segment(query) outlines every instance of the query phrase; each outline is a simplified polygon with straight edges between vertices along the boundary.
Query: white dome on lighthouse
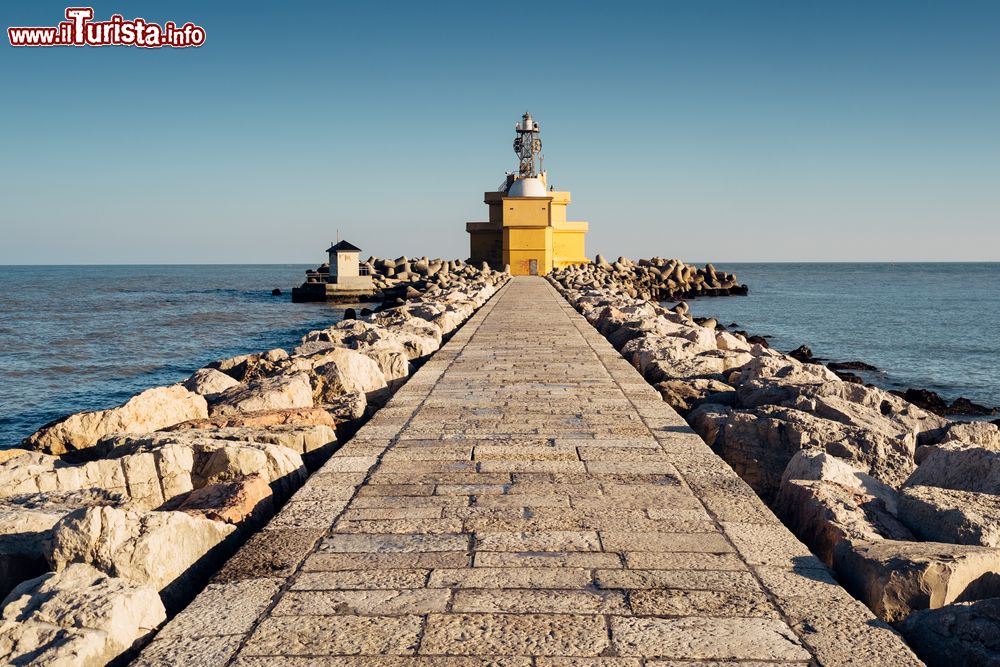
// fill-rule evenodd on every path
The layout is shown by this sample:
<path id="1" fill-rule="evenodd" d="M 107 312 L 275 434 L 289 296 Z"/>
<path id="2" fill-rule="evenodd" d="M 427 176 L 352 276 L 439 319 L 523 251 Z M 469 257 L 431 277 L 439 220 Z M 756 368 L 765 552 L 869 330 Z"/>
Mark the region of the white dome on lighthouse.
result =
<path id="1" fill-rule="evenodd" d="M 545 186 L 541 179 L 532 177 L 533 178 L 523 178 L 515 180 L 511 185 L 507 194 L 511 197 L 545 197 L 549 196 Z"/>

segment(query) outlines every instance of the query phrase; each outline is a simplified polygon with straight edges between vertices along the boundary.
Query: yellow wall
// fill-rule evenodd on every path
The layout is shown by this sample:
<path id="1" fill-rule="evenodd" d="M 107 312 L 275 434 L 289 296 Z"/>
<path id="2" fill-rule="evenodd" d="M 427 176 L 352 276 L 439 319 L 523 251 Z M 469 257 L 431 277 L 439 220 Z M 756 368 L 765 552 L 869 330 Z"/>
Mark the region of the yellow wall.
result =
<path id="1" fill-rule="evenodd" d="M 567 218 L 567 206 L 571 200 L 569 192 L 563 191 L 552 191 L 548 194 L 552 195 L 551 214 L 551 220 L 553 225 L 557 225 L 566 222 Z"/>
<path id="2" fill-rule="evenodd" d="M 521 228 L 505 227 L 503 231 L 503 255 L 504 263 L 510 265 L 512 274 L 517 275 L 530 275 L 531 269 L 530 260 L 537 260 L 537 275 L 544 275 L 552 268 L 552 228 L 546 226 Z"/>
<path id="3" fill-rule="evenodd" d="M 545 227 L 549 225 L 550 201 L 545 198 L 503 198 L 503 227 L 519 227 L 523 226 L 540 227 Z"/>
<path id="4" fill-rule="evenodd" d="M 484 194 L 484 203 L 488 204 L 489 216 L 488 221 L 501 226 L 503 219 L 503 197 L 501 192 L 488 192 Z"/>
<path id="5" fill-rule="evenodd" d="M 553 231 L 553 264 L 561 268 L 572 264 L 587 263 L 585 252 L 585 231 L 557 230 Z"/>
<path id="6" fill-rule="evenodd" d="M 470 257 L 475 261 L 486 261 L 495 266 L 502 262 L 502 253 L 501 234 L 499 229 L 493 230 L 478 230 L 474 231 L 470 230 Z"/>
<path id="7" fill-rule="evenodd" d="M 547 274 L 552 268 L 590 262 L 586 257 L 584 241 L 589 223 L 566 221 L 566 207 L 571 200 L 570 193 L 550 191 L 545 198 L 505 197 L 499 192 L 484 193 L 484 202 L 489 206 L 489 222 L 469 222 L 466 226 L 470 236 L 470 256 L 473 261 L 486 261 L 498 269 L 502 269 L 504 264 L 510 265 L 512 275 L 530 275 L 531 259 L 536 261 L 538 275 Z"/>

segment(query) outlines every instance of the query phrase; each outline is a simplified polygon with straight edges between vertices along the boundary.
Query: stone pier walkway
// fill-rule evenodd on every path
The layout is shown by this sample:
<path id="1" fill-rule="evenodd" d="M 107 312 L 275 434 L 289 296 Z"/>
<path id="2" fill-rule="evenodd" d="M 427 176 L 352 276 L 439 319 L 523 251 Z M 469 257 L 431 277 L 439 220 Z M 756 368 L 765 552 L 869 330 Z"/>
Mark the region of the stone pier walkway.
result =
<path id="1" fill-rule="evenodd" d="M 488 303 L 396 395 L 391 402 L 309 481 L 266 529 L 255 535 L 184 612 L 170 623 L 140 657 L 137 664 L 401 667 L 412 665 L 535 667 L 658 667 L 740 661 L 746 664 L 919 665 L 899 638 L 838 586 L 825 569 L 613 348 L 542 278 L 516 278 Z"/>

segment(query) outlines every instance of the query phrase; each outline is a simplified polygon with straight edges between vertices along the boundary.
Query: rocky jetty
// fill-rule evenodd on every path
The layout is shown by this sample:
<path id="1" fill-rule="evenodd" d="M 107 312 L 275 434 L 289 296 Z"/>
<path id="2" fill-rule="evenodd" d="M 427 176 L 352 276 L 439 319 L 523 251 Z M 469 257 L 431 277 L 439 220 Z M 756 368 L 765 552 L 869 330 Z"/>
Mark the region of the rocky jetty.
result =
<path id="1" fill-rule="evenodd" d="M 414 298 L 428 289 L 445 288 L 476 279 L 481 273 L 490 269 L 486 263 L 472 264 L 459 259 L 449 260 L 424 256 L 419 258 L 411 258 L 404 255 L 395 259 L 381 258 L 373 256 L 359 263 L 359 271 L 362 276 L 371 276 L 374 293 L 366 299 L 376 301 Z M 306 282 L 302 288 L 326 282 L 330 272 L 329 263 L 324 263 L 317 268 L 306 272 Z"/>
<path id="2" fill-rule="evenodd" d="M 550 280 L 565 289 L 577 290 L 608 288 L 634 298 L 658 301 L 694 298 L 700 296 L 746 295 L 749 291 L 747 285 L 739 283 L 734 274 L 719 271 L 710 263 L 701 268 L 675 259 L 665 259 L 658 257 L 634 261 L 621 256 L 611 264 L 599 253 L 593 263 L 553 270 L 549 275 Z"/>
<path id="3" fill-rule="evenodd" d="M 507 274 L 465 265 L 434 266 L 418 260 L 402 271 L 418 291 L 375 312 L 308 333 L 292 352 L 279 349 L 216 361 L 179 384 L 148 389 L 117 408 L 75 414 L 45 426 L 14 449 L 0 451 L 0 590 L 5 597 L 0 614 L 0 661 L 5 664 L 104 665 L 142 644 L 153 631 L 192 597 L 226 556 L 263 524 L 306 478 L 387 399 L 391 393 L 508 279 Z"/>
<path id="4" fill-rule="evenodd" d="M 630 278 L 619 283 L 615 275 L 627 273 L 620 268 L 601 273 L 605 282 L 583 279 L 584 272 L 573 270 L 553 274 L 551 282 L 622 353 L 703 438 L 834 572 L 843 585 L 884 620 L 895 623 L 932 664 L 945 664 L 947 655 L 970 656 L 971 664 L 999 664 L 1000 655 L 995 638 L 1000 636 L 1000 505 L 1000 431 L 995 424 L 953 422 L 888 391 L 840 379 L 832 370 L 815 362 L 807 348 L 789 356 L 720 328 L 714 320 L 693 321 L 683 303 L 670 309 L 645 299 Z M 941 644 L 927 649 L 927 632 L 942 636 Z"/>
<path id="5" fill-rule="evenodd" d="M 949 404 L 944 398 L 937 393 L 926 389 L 909 388 L 904 391 L 895 391 L 891 392 L 910 402 L 936 414 L 944 416 L 968 416 L 975 417 L 992 416 L 1000 414 L 1000 408 L 980 405 L 964 397 L 958 397 Z"/>
<path id="6" fill-rule="evenodd" d="M 943 417 L 955 416 L 966 417 L 986 417 L 1000 414 L 1000 407 L 991 407 L 980 405 L 965 397 L 957 397 L 950 403 L 937 393 L 926 389 L 909 388 L 904 391 L 888 388 L 889 392 L 920 408 Z M 872 374 L 884 374 L 879 368 L 862 361 L 830 361 L 813 355 L 812 350 L 806 345 L 802 345 L 786 354 L 802 363 L 824 365 L 836 374 L 841 380 L 858 384 L 865 384 L 864 379 L 851 371 L 859 371 Z M 751 343 L 759 342 L 766 347 L 766 340 L 769 336 L 751 336 L 744 331 L 734 331 Z M 706 318 L 695 318 L 696 323 L 703 324 Z M 734 329 L 739 325 L 733 324 L 729 327 Z"/>

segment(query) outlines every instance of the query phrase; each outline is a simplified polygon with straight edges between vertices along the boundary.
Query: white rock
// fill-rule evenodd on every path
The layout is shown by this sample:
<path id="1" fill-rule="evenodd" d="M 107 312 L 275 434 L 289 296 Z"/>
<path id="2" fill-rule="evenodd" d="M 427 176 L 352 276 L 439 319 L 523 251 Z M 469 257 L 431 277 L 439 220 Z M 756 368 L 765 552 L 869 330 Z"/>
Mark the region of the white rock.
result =
<path id="1" fill-rule="evenodd" d="M 264 427 L 229 427 L 202 429 L 188 429 L 178 433 L 193 439 L 223 440 L 250 443 L 266 443 L 285 447 L 301 455 L 326 448 L 336 443 L 336 434 L 333 428 L 327 425 L 302 424 L 283 424 Z M 171 436 L 167 436 L 168 442 Z"/>
<path id="2" fill-rule="evenodd" d="M 89 448 L 108 435 L 125 432 L 146 433 L 188 420 L 204 418 L 208 416 L 206 399 L 178 385 L 149 389 L 133 397 L 121 406 L 101 411 L 76 413 L 54 424 L 44 427 L 25 440 L 25 447 L 59 455 L 71 451 Z"/>
<path id="3" fill-rule="evenodd" d="M 190 391 L 203 396 L 211 396 L 222 392 L 232 387 L 240 385 L 239 382 L 228 375 L 218 370 L 211 368 L 203 368 L 198 370 L 184 382 L 184 387 Z"/>
<path id="4" fill-rule="evenodd" d="M 690 417 L 692 425 L 702 438 L 712 437 L 712 448 L 763 498 L 770 499 L 778 489 L 785 469 L 793 456 L 802 449 L 819 449 L 850 462 L 854 466 L 890 486 L 899 486 L 913 468 L 914 438 L 898 438 L 816 417 L 802 411 L 774 406 L 765 406 L 751 411 L 713 412 L 699 408 Z"/>
<path id="5" fill-rule="evenodd" d="M 797 452 L 791 459 L 785 469 L 781 481 L 782 485 L 791 480 L 810 481 L 818 481 L 822 480 L 834 482 L 844 486 L 854 488 L 883 501 L 887 510 L 893 515 L 897 515 L 899 494 L 891 487 L 852 466 L 848 463 L 821 450 L 810 449 Z"/>
<path id="6" fill-rule="evenodd" d="M 127 493 L 127 482 L 120 462 L 116 461 L 99 460 L 80 465 L 70 465 L 51 455 L 34 452 L 8 460 L 0 465 L 0 497 L 57 491 L 75 491 L 80 489 L 97 488 L 119 493 Z"/>
<path id="7" fill-rule="evenodd" d="M 930 453 L 924 456 L 919 466 L 906 482 L 907 486 L 930 486 L 956 490 L 1000 495 L 1000 452 L 958 442 L 951 442 L 929 448 Z"/>
<path id="8" fill-rule="evenodd" d="M 290 373 L 258 379 L 247 384 L 232 387 L 215 396 L 210 411 L 211 416 L 219 416 L 258 411 L 313 407 L 312 390 L 308 375 L 301 373 Z"/>
<path id="9" fill-rule="evenodd" d="M 179 585 L 182 575 L 192 576 L 192 567 L 236 529 L 233 525 L 190 516 L 183 512 L 162 511 L 146 512 L 105 507 L 80 509 L 60 521 L 53 529 L 51 547 L 47 556 L 58 573 L 76 563 L 87 563 L 111 576 L 125 579 L 135 584 L 162 590 L 173 584 Z"/>
<path id="10" fill-rule="evenodd" d="M 110 577 L 87 564 L 72 564 L 60 572 L 47 574 L 21 584 L 4 600 L 3 621 L 0 630 L 0 653 L 6 664 L 17 665 L 75 666 L 96 667 L 105 665 L 157 628 L 166 618 L 165 609 L 155 589 Z"/>
<path id="11" fill-rule="evenodd" d="M 338 424 L 355 420 L 360 419 L 365 415 L 367 406 L 367 399 L 364 393 L 356 392 L 339 396 L 330 401 L 323 403 L 323 408 L 329 412 Z"/>
<path id="12" fill-rule="evenodd" d="M 301 356 L 309 355 L 328 347 L 348 347 L 354 349 L 393 339 L 392 335 L 386 328 L 375 323 L 355 319 L 342 321 L 326 329 L 309 332 L 302 339 L 303 345 L 298 347 L 293 351 L 294 355 Z"/>
<path id="13" fill-rule="evenodd" d="M 113 506 L 125 505 L 124 496 L 99 489 L 87 489 L 68 492 L 50 492 L 15 496 L 4 499 L 0 504 L 0 553 L 33 556 L 42 556 L 42 544 L 56 523 L 71 512 L 83 507 L 108 505 Z"/>
<path id="14" fill-rule="evenodd" d="M 441 330 L 431 323 L 417 318 L 410 318 L 402 322 L 387 325 L 388 329 L 403 343 L 411 360 L 426 357 L 438 350 L 442 343 Z"/>
<path id="15" fill-rule="evenodd" d="M 726 350 L 750 352 L 753 347 L 743 339 L 730 333 L 723 331 L 716 331 L 716 345 L 721 350 Z"/>
<path id="16" fill-rule="evenodd" d="M 913 540 L 912 534 L 885 506 L 879 498 L 866 494 L 857 486 L 847 486 L 828 480 L 809 481 L 790 480 L 783 482 L 774 504 L 775 511 L 798 538 L 828 565 L 833 565 L 836 552 L 844 542 L 892 540 Z"/>
<path id="17" fill-rule="evenodd" d="M 406 349 L 402 343 L 397 340 L 388 340 L 359 349 L 361 353 L 376 362 L 382 373 L 386 383 L 393 383 L 407 378 L 411 371 L 411 366 Z"/>
<path id="18" fill-rule="evenodd" d="M 312 376 L 316 400 L 321 403 L 347 393 L 361 392 L 366 394 L 385 389 L 387 385 L 384 375 L 377 362 L 356 351 L 343 348 L 338 348 L 308 358 L 313 365 Z"/>
<path id="19" fill-rule="evenodd" d="M 760 382 L 766 379 L 771 378 L 780 373 L 787 375 L 793 373 L 803 365 L 796 360 L 781 354 L 754 354 L 756 360 L 729 377 L 729 384 L 737 385 L 754 382 Z M 809 381 L 829 381 L 825 378 L 814 378 Z"/>
<path id="20" fill-rule="evenodd" d="M 909 486 L 902 489 L 898 516 L 920 539 L 937 542 L 995 547 L 1000 546 L 1000 495 L 963 491 L 926 486 Z"/>
<path id="21" fill-rule="evenodd" d="M 674 336 L 653 334 L 639 337 L 628 341 L 621 349 L 622 355 L 631 362 L 633 366 L 643 374 L 654 364 L 658 362 L 674 362 L 690 358 L 704 351 L 698 344 L 683 338 Z"/>
<path id="22" fill-rule="evenodd" d="M 126 459 L 145 454 L 153 458 L 160 475 L 165 500 L 212 483 L 232 480 L 243 476 L 261 473 L 271 484 L 278 496 L 287 496 L 300 485 L 306 474 L 301 455 L 285 446 L 263 442 L 227 440 L 201 436 L 196 430 L 170 432 L 160 432 L 143 436 L 123 436 L 110 440 L 107 444 L 115 446 L 108 453 L 109 460 Z M 329 430 L 323 435 L 315 435 L 320 439 L 329 435 Z"/>
<path id="23" fill-rule="evenodd" d="M 979 421 L 975 422 L 957 422 L 947 425 L 940 443 L 960 442 L 971 444 L 995 451 L 1000 451 L 1000 427 L 992 423 Z"/>

